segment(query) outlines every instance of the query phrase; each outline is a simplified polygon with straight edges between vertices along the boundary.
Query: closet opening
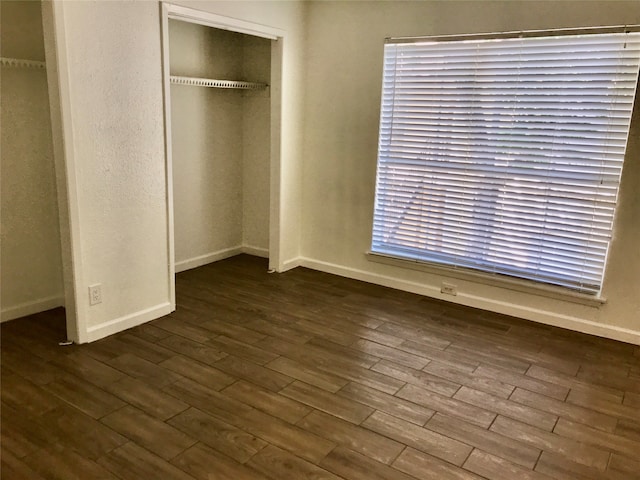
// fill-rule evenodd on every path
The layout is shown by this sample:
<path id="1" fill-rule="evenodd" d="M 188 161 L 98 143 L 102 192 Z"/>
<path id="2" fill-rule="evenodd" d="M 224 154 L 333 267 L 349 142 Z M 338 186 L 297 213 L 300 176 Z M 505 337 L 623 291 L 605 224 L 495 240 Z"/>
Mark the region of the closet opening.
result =
<path id="1" fill-rule="evenodd" d="M 28 331 L 36 343 L 48 339 L 64 340 L 67 336 L 65 330 L 65 290 L 63 278 L 63 260 L 57 184 L 49 90 L 45 40 L 41 2 L 3 0 L 0 4 L 0 77 L 0 169 L 1 173 L 0 198 L 2 248 L 0 254 L 0 322 L 13 321 L 7 328 Z M 67 319 L 71 332 L 75 327 L 72 320 Z"/>
<path id="2" fill-rule="evenodd" d="M 169 4 L 162 3 L 163 34 L 163 72 L 164 78 L 167 175 L 167 205 L 169 224 L 170 282 L 172 301 L 175 306 L 175 274 L 240 254 L 246 254 L 267 258 L 269 270 L 279 270 L 280 221 L 280 96 L 283 32 L 277 29 Z"/>

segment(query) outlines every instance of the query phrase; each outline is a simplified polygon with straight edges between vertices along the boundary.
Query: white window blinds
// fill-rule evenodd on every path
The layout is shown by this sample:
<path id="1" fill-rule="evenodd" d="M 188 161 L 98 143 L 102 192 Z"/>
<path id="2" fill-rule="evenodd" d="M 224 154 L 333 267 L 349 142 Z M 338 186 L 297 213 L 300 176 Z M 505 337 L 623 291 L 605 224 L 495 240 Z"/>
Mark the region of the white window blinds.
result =
<path id="1" fill-rule="evenodd" d="M 376 192 L 371 252 L 402 258 L 473 269 L 556 285 L 592 294 L 600 293 L 638 77 L 640 58 L 640 33 L 574 34 L 523 38 L 390 42 L 385 45 L 383 84 Z"/>

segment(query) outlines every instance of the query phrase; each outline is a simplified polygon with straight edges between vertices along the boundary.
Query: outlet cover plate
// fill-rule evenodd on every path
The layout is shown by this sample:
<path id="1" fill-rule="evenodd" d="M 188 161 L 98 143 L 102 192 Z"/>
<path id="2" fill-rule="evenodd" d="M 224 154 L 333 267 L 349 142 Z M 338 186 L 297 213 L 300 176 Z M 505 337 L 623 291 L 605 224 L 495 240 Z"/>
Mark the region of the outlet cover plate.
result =
<path id="1" fill-rule="evenodd" d="M 89 302 L 91 306 L 96 305 L 102 303 L 102 302 L 101 284 L 97 284 L 89 286 Z"/>
<path id="2" fill-rule="evenodd" d="M 445 282 L 442 282 L 441 289 L 441 293 L 444 294 L 455 296 L 457 295 L 457 286 L 453 284 Z"/>

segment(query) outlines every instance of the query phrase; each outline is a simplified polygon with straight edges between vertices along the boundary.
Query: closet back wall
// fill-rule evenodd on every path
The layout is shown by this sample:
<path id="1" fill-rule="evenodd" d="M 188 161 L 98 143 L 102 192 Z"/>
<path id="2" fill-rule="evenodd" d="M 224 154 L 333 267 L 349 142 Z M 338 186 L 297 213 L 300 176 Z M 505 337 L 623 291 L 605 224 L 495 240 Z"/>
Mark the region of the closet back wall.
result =
<path id="1" fill-rule="evenodd" d="M 2 248 L 0 256 L 2 322 L 63 305 L 63 291 L 60 237 L 46 71 L 42 69 L 18 67 L 3 67 L 0 97 L 1 125 L 0 157 L 1 183 L 1 240 Z M 1 56 L 44 62 L 44 45 L 42 27 L 41 5 L 39 1 L 4 1 L 0 2 Z"/>
<path id="2" fill-rule="evenodd" d="M 268 256 L 269 212 L 269 99 L 266 91 L 247 91 L 176 85 L 171 85 L 171 113 L 174 204 L 175 254 L 177 272 L 195 267 L 245 251 Z M 170 52 L 170 72 L 175 75 L 234 80 L 245 80 L 267 83 L 270 75 L 270 44 L 268 40 L 184 22 L 171 20 L 169 24 Z"/>
<path id="3" fill-rule="evenodd" d="M 268 257 L 269 246 L 270 208 L 270 130 L 271 126 L 270 91 L 268 90 L 247 91 L 243 93 L 243 119 L 242 129 L 244 137 L 243 142 L 243 248 L 246 253 Z M 243 75 L 248 81 L 269 84 L 271 68 L 271 40 L 247 35 L 243 35 Z"/>

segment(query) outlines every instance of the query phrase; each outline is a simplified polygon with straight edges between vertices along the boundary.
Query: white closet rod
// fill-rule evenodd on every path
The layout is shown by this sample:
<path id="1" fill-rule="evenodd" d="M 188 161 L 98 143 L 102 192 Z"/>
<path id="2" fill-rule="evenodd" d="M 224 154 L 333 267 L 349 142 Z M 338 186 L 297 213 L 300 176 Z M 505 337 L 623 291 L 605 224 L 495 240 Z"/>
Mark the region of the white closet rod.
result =
<path id="1" fill-rule="evenodd" d="M 46 69 L 46 63 L 41 61 L 36 61 L 23 59 L 4 57 L 0 57 L 0 65 L 8 67 L 27 68 Z"/>
<path id="2" fill-rule="evenodd" d="M 268 84 L 241 81 L 223 80 L 202 78 L 192 77 L 178 76 L 170 75 L 170 82 L 173 84 L 195 86 L 199 86 L 215 88 L 236 89 L 254 90 L 267 88 Z"/>

